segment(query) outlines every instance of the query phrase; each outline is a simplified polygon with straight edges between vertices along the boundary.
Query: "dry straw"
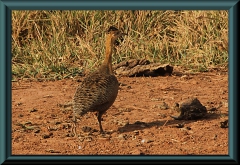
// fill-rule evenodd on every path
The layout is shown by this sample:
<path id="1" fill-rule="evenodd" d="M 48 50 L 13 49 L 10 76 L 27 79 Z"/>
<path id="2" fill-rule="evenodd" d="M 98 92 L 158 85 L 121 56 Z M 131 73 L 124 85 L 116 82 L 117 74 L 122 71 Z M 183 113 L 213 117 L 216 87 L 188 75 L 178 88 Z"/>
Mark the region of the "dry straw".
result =
<path id="1" fill-rule="evenodd" d="M 169 63 L 173 65 L 181 65 L 187 69 L 191 69 L 197 71 L 207 71 L 209 67 L 222 66 L 227 66 L 228 62 L 228 11 L 176 11 L 172 10 L 162 11 L 138 10 L 120 11 L 89 11 L 12 11 L 12 71 L 13 79 L 24 78 L 60 79 L 73 77 L 86 71 L 91 71 L 101 64 L 105 50 L 105 31 L 109 26 L 113 25 L 128 33 L 123 42 L 116 50 L 116 54 L 113 58 L 114 64 L 126 59 L 143 58 L 156 62 Z"/>

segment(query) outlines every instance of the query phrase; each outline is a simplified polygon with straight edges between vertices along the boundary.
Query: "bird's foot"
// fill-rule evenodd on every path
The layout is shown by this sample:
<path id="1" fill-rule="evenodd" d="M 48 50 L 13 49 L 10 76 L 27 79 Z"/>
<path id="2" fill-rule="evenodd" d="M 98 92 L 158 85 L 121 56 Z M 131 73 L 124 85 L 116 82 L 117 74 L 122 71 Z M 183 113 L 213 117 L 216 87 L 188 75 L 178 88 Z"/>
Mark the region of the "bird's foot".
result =
<path id="1" fill-rule="evenodd" d="M 100 135 L 101 138 L 111 138 L 111 134 L 105 132 L 101 132 Z"/>

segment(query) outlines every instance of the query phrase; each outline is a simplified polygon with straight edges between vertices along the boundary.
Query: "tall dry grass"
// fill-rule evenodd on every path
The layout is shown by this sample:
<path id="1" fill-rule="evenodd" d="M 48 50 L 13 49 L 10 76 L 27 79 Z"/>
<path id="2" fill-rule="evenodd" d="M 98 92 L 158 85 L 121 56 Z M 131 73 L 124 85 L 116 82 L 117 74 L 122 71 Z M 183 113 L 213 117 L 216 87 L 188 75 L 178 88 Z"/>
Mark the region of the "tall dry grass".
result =
<path id="1" fill-rule="evenodd" d="M 126 59 L 138 58 L 145 58 L 153 62 L 169 63 L 173 65 L 181 65 L 187 69 L 191 69 L 199 71 L 206 71 L 210 67 L 227 65 L 228 61 L 228 11 L 175 11 L 171 10 L 163 11 L 137 10 L 121 11 L 84 11 L 12 11 L 12 71 L 13 79 L 22 78 L 32 78 L 61 79 L 71 77 L 89 70 L 94 70 L 102 62 L 105 49 L 105 32 L 109 26 L 113 25 L 128 33 L 123 42 L 117 49 L 116 53 L 113 58 L 113 62 L 116 63 Z"/>

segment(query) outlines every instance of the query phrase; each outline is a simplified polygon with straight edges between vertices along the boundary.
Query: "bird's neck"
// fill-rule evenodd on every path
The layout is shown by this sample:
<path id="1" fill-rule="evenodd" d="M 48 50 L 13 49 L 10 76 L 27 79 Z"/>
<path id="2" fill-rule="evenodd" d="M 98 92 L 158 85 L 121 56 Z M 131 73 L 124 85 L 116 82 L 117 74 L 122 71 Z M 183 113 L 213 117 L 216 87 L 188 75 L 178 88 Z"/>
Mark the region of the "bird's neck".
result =
<path id="1" fill-rule="evenodd" d="M 100 71 L 108 74 L 113 74 L 112 65 L 112 56 L 113 42 L 111 37 L 109 35 L 106 39 L 106 43 L 105 58 L 100 68 Z"/>

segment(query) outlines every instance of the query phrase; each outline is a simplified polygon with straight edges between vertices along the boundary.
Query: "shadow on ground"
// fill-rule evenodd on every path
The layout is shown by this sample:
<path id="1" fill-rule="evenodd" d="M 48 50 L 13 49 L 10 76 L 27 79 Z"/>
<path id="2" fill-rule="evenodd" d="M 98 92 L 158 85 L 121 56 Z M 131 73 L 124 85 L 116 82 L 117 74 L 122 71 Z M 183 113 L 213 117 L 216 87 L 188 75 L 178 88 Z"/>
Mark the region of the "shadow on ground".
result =
<path id="1" fill-rule="evenodd" d="M 159 121 L 145 122 L 137 121 L 132 124 L 126 124 L 125 126 L 117 128 L 119 129 L 117 130 L 121 133 L 127 132 L 131 132 L 135 130 L 142 130 L 153 127 L 159 127 L 168 126 L 177 127 L 181 127 L 181 124 L 184 128 L 184 124 L 187 124 L 198 121 L 208 121 L 216 119 L 218 119 L 222 116 L 220 115 L 229 115 L 221 113 L 223 114 L 208 113 L 204 118 L 197 120 L 167 120 Z M 220 124 L 219 125 L 220 127 Z"/>

